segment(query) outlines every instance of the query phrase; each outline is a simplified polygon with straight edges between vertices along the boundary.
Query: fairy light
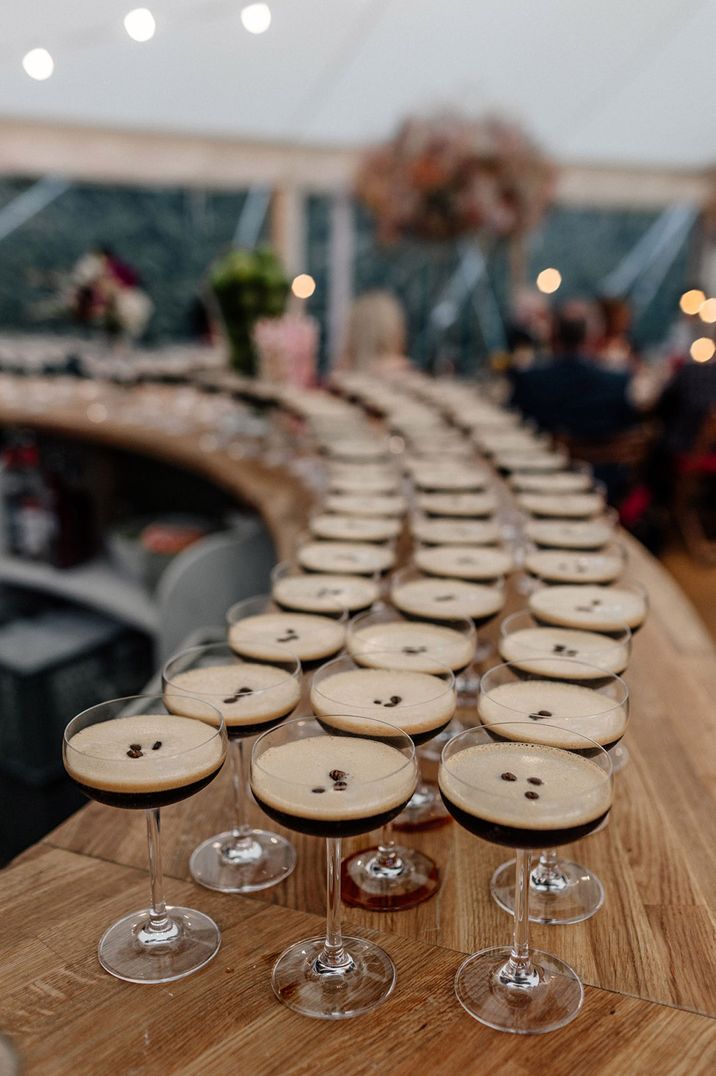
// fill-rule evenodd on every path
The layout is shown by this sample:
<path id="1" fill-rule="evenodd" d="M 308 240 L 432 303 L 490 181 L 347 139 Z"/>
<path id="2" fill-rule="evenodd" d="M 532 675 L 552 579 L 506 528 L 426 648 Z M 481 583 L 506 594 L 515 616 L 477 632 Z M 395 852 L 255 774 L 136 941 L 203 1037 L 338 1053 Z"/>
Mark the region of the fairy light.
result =
<path id="1" fill-rule="evenodd" d="M 700 337 L 693 341 L 690 348 L 690 353 L 692 358 L 695 362 L 702 363 L 708 362 L 713 356 L 716 351 L 716 345 L 713 340 L 707 337 Z"/>
<path id="2" fill-rule="evenodd" d="M 303 273 L 296 276 L 292 282 L 291 289 L 293 295 L 300 299 L 308 299 L 313 295 L 316 289 L 316 281 L 311 275 Z"/>
<path id="3" fill-rule="evenodd" d="M 26 53 L 22 61 L 23 68 L 28 76 L 37 81 L 43 81 L 51 77 L 54 71 L 54 60 L 48 51 L 43 48 L 34 48 Z"/>
<path id="4" fill-rule="evenodd" d="M 123 21 L 125 30 L 131 39 L 139 43 L 143 43 L 150 40 L 154 37 L 156 30 L 156 21 L 151 11 L 146 8 L 137 8 L 128 12 Z"/>
<path id="5" fill-rule="evenodd" d="M 700 307 L 698 313 L 699 318 L 705 323 L 712 324 L 716 322 L 716 298 L 710 297 L 703 302 Z"/>
<path id="6" fill-rule="evenodd" d="M 562 282 L 562 277 L 560 271 L 553 267 L 549 267 L 542 270 L 538 275 L 536 279 L 536 285 L 539 291 L 545 294 L 553 294 L 558 290 Z"/>
<path id="7" fill-rule="evenodd" d="M 268 3 L 253 3 L 246 6 L 241 10 L 240 16 L 242 24 L 248 32 L 257 35 L 261 34 L 268 30 L 272 19 L 271 12 Z"/>
<path id="8" fill-rule="evenodd" d="M 680 308 L 682 312 L 688 315 L 697 315 L 706 298 L 704 292 L 699 289 L 690 289 L 682 294 L 679 303 Z"/>

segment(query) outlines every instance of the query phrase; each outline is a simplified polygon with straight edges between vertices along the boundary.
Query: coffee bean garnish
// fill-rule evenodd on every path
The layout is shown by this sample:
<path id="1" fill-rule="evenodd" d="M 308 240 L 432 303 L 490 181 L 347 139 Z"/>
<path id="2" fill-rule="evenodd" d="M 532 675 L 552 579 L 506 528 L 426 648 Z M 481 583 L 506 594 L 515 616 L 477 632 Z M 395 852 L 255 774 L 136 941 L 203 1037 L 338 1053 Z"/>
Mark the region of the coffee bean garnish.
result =
<path id="1" fill-rule="evenodd" d="M 311 790 L 311 792 L 317 794 L 324 793 L 326 788 L 322 787 L 316 787 Z"/>
<path id="2" fill-rule="evenodd" d="M 297 640 L 299 637 L 297 633 L 294 628 L 286 628 L 285 631 L 285 636 L 277 637 L 276 641 L 280 643 L 291 642 Z"/>
<path id="3" fill-rule="evenodd" d="M 334 790 L 340 791 L 345 790 L 348 786 L 346 781 L 336 781 L 333 786 Z"/>
<path id="4" fill-rule="evenodd" d="M 536 786 L 541 786 L 543 783 L 542 779 L 535 777 L 528 777 L 527 782 Z"/>
<path id="5" fill-rule="evenodd" d="M 378 699 L 374 699 L 373 702 L 376 705 L 382 705 L 382 700 Z"/>
<path id="6" fill-rule="evenodd" d="M 128 757 L 135 759 L 143 756 L 143 752 L 140 750 L 134 748 L 130 748 L 126 753 Z"/>
<path id="7" fill-rule="evenodd" d="M 566 646 L 563 644 L 555 644 L 553 647 L 553 653 L 561 653 L 566 650 Z"/>
<path id="8" fill-rule="evenodd" d="M 162 741 L 157 740 L 153 745 L 151 749 L 155 751 L 160 749 L 162 745 Z"/>
<path id="9" fill-rule="evenodd" d="M 577 656 L 578 651 L 576 650 L 571 650 L 571 649 L 566 651 L 566 656 L 569 657 L 573 657 Z"/>
<path id="10" fill-rule="evenodd" d="M 593 609 L 591 605 L 589 606 L 576 606 L 574 610 L 587 613 L 592 613 Z"/>
<path id="11" fill-rule="evenodd" d="M 330 596 L 338 596 L 342 593 L 341 588 L 333 588 L 323 587 L 318 590 L 316 596 L 319 598 Z"/>
<path id="12" fill-rule="evenodd" d="M 501 774 L 501 779 L 505 781 L 512 782 L 517 781 L 517 777 L 512 772 L 506 771 Z"/>
<path id="13" fill-rule="evenodd" d="M 464 564 L 469 565 L 474 563 L 473 557 L 460 557 L 456 559 L 458 564 Z"/>
<path id="14" fill-rule="evenodd" d="M 247 686 L 244 686 L 239 688 L 235 694 L 224 699 L 223 704 L 232 704 L 237 702 L 241 697 L 253 694 L 253 689 Z"/>
<path id="15" fill-rule="evenodd" d="M 444 602 L 454 600 L 455 596 L 454 594 L 445 595 L 437 596 L 433 599 L 437 602 Z"/>
<path id="16" fill-rule="evenodd" d="M 396 695 L 390 696 L 390 701 L 383 704 L 385 708 L 391 708 L 397 706 L 402 701 L 402 697 Z"/>
<path id="17" fill-rule="evenodd" d="M 330 771 L 329 776 L 333 781 L 338 781 L 342 780 L 347 776 L 346 772 L 339 769 L 334 769 Z"/>
<path id="18" fill-rule="evenodd" d="M 129 744 L 130 750 L 136 751 L 140 751 L 142 745 L 140 744 Z"/>
<path id="19" fill-rule="evenodd" d="M 529 718 L 536 721 L 546 717 L 552 717 L 552 712 L 544 710 L 537 711 L 539 712 L 529 714 Z"/>
<path id="20" fill-rule="evenodd" d="M 525 792 L 524 796 L 530 800 L 535 800 L 539 799 L 539 794 L 535 792 L 530 790 Z"/>
<path id="21" fill-rule="evenodd" d="M 401 649 L 403 653 L 411 655 L 415 655 L 427 652 L 427 647 L 421 646 L 419 647 L 405 646 Z"/>

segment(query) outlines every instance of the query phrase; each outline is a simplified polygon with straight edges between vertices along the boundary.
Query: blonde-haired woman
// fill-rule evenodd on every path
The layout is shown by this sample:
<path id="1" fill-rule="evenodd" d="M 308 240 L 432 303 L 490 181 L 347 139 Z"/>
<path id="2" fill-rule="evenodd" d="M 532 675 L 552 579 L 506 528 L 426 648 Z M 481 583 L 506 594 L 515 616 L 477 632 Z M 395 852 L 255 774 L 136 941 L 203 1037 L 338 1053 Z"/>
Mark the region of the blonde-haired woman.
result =
<path id="1" fill-rule="evenodd" d="M 405 353 L 407 336 L 405 316 L 401 304 L 391 293 L 381 290 L 374 290 L 362 294 L 354 300 L 349 317 L 346 343 L 338 364 L 339 369 L 364 372 L 387 373 L 398 372 L 410 368 L 410 361 Z"/>

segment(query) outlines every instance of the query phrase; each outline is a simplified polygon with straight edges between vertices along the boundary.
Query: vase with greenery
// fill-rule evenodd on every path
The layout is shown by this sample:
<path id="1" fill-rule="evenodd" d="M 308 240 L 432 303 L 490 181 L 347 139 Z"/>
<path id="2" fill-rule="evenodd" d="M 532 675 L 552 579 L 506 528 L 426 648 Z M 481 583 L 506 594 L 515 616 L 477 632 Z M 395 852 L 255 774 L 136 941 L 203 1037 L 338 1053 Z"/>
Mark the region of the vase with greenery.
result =
<path id="1" fill-rule="evenodd" d="M 263 247 L 252 250 L 232 250 L 220 258 L 211 269 L 210 284 L 217 301 L 230 347 L 231 363 L 236 372 L 251 377 L 255 376 L 257 368 L 257 356 L 253 340 L 253 327 L 259 319 L 279 316 L 284 312 L 290 284 L 279 259 L 271 249 Z"/>

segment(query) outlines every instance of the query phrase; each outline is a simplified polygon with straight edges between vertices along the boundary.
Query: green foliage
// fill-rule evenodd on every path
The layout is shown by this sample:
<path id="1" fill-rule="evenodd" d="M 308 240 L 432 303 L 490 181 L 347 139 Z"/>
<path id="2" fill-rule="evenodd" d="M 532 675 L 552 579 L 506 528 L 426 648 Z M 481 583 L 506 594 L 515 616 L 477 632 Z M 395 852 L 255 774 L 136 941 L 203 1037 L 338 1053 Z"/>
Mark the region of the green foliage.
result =
<path id="1" fill-rule="evenodd" d="M 231 347 L 231 361 L 237 372 L 251 376 L 256 373 L 256 357 L 252 339 L 252 330 L 256 321 L 262 318 L 280 316 L 284 311 L 289 289 L 289 281 L 278 258 L 269 248 L 263 247 L 255 250 L 233 250 L 226 254 L 213 266 L 210 276 L 210 284 L 219 305 Z"/>

